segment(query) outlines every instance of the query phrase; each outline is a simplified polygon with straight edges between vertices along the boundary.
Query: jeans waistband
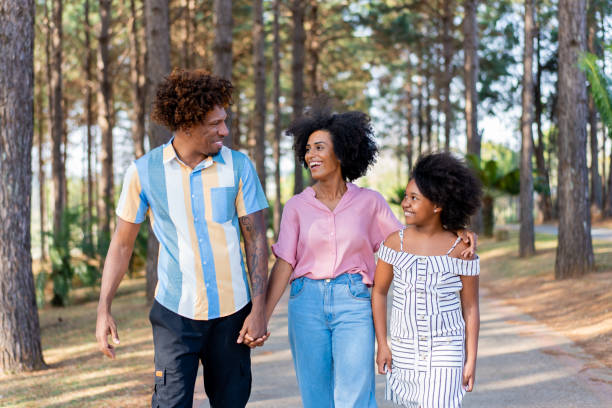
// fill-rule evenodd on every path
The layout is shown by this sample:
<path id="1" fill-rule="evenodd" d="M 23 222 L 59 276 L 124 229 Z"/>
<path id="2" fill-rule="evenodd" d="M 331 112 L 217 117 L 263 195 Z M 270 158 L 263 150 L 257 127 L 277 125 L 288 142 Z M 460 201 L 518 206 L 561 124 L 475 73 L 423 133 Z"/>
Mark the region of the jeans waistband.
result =
<path id="1" fill-rule="evenodd" d="M 358 273 L 344 273 L 334 278 L 318 279 L 313 279 L 303 276 L 295 279 L 294 282 L 302 279 L 306 282 L 318 283 L 327 284 L 346 284 L 350 282 L 355 283 L 364 281 L 362 275 Z"/>

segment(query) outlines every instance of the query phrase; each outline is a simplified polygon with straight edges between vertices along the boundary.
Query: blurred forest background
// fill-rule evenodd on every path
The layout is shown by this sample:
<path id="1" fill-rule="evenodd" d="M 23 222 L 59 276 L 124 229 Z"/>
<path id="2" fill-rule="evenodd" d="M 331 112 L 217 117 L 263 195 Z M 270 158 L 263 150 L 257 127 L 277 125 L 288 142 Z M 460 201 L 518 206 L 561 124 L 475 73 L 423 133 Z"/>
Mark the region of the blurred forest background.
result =
<path id="1" fill-rule="evenodd" d="M 131 161 L 170 139 L 170 133 L 149 121 L 149 109 L 155 86 L 174 68 L 203 68 L 234 81 L 235 93 L 230 117 L 228 147 L 246 152 L 252 158 L 270 203 L 269 237 L 277 233 L 283 203 L 310 182 L 307 172 L 294 160 L 290 139 L 282 133 L 291 120 L 302 115 L 317 98 L 326 97 L 337 111 L 362 110 L 371 114 L 381 152 L 377 165 L 358 184 L 379 190 L 395 206 L 401 199 L 412 165 L 422 153 L 446 149 L 465 157 L 477 172 L 485 188 L 482 212 L 473 219 L 472 228 L 486 237 L 495 235 L 494 224 L 519 223 L 519 256 L 528 258 L 536 253 L 534 223 L 559 223 L 559 243 L 555 257 L 555 276 L 559 279 L 584 276 L 595 268 L 590 224 L 612 218 L 612 40 L 612 0 L 491 0 L 352 0 L 0 0 L 0 38 L 22 38 L 22 45 L 2 41 L 1 53 L 16 57 L 0 59 L 0 106 L 14 106 L 2 112 L 0 187 L 0 294 L 0 314 L 8 311 L 0 326 L 0 371 L 28 370 L 43 367 L 37 308 L 50 304 L 59 308 L 70 304 L 73 288 L 97 287 L 114 223 L 114 207 L 120 191 L 123 172 Z M 156 242 L 148 227 L 141 228 L 128 274 L 146 274 L 146 297 L 151 300 L 155 284 Z"/>

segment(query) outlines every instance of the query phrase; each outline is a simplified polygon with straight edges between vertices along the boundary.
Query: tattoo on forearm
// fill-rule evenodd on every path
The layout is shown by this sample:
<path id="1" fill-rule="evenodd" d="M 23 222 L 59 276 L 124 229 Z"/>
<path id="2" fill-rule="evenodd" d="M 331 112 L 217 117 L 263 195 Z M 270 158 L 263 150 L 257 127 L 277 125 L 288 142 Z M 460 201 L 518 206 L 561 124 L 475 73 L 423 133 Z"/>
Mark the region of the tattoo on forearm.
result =
<path id="1" fill-rule="evenodd" d="M 247 265 L 251 281 L 252 292 L 253 298 L 266 292 L 267 281 L 267 265 L 268 255 L 265 226 L 265 217 L 261 214 L 255 213 L 239 218 L 244 238 L 247 261 Z"/>

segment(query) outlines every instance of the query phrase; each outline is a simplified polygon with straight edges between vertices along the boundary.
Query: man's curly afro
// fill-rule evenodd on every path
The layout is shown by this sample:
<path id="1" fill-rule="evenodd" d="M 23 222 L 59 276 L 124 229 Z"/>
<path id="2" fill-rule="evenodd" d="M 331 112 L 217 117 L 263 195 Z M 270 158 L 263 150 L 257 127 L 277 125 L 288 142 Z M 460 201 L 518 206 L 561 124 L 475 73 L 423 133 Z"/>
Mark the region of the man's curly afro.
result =
<path id="1" fill-rule="evenodd" d="M 203 70 L 192 70 L 174 69 L 158 87 L 152 109 L 151 117 L 157 123 L 173 131 L 188 128 L 202 123 L 206 115 L 217 106 L 226 107 L 232 103 L 233 84 L 229 81 L 212 75 Z"/>

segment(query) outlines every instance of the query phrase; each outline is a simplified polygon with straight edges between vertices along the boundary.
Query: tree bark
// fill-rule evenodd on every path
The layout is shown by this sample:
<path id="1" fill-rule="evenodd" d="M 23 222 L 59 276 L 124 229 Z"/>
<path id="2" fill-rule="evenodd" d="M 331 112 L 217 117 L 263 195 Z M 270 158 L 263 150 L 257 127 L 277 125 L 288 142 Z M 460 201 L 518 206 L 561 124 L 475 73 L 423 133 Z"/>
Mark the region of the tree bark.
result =
<path id="1" fill-rule="evenodd" d="M 62 19 L 63 0 L 52 0 L 51 16 L 48 20 L 49 24 L 48 31 L 50 38 L 50 80 L 49 84 L 50 100 L 50 122 L 52 146 L 52 169 L 54 206 L 53 223 L 54 233 L 58 232 L 62 226 L 63 213 L 66 205 L 65 201 L 65 164 L 62 158 L 63 119 L 62 100 Z"/>
<path id="2" fill-rule="evenodd" d="M 406 83 L 406 111 L 407 129 L 406 133 L 407 139 L 405 150 L 407 160 L 408 168 L 408 178 L 410 178 L 411 173 L 413 165 L 413 141 L 414 137 L 413 130 L 413 107 L 412 70 L 410 66 L 410 60 L 408 59 L 408 65 Z"/>
<path id="3" fill-rule="evenodd" d="M 143 62 L 143 58 L 139 36 L 138 18 L 136 10 L 135 0 L 130 0 L 130 9 L 131 15 L 128 34 L 130 46 L 130 70 L 131 96 L 133 108 L 131 117 L 132 121 L 132 135 L 134 146 L 135 157 L 138 158 L 144 155 L 145 119 L 146 87 L 146 81 L 144 75 Z"/>
<path id="4" fill-rule="evenodd" d="M 146 105 L 150 106 L 159 84 L 170 71 L 170 31 L 168 2 L 163 0 L 145 0 L 146 42 L 148 56 L 146 65 L 147 69 L 148 89 L 147 96 L 149 101 Z M 155 290 L 157 283 L 157 263 L 159 244 L 149 224 L 147 251 L 146 280 L 146 296 L 149 303 L 153 302 Z M 149 125 L 149 144 L 152 149 L 168 141 L 172 133 L 166 128 L 151 121 Z"/>
<path id="5" fill-rule="evenodd" d="M 542 222 L 548 222 L 554 218 L 552 201 L 550 191 L 549 170 L 544 156 L 545 148 L 544 136 L 542 128 L 542 115 L 543 109 L 541 95 L 541 78 L 543 69 L 540 59 L 540 32 L 538 26 L 536 37 L 536 66 L 537 64 L 536 79 L 534 89 L 535 119 L 538 137 L 538 143 L 533 143 L 536 160 L 536 166 L 539 182 L 545 191 L 539 192 L 538 206 L 540 210 Z M 539 13 L 536 10 L 536 17 Z"/>
<path id="6" fill-rule="evenodd" d="M 255 91 L 254 126 L 256 144 L 255 147 L 255 162 L 258 175 L 264 191 L 266 193 L 266 176 L 265 159 L 266 137 L 265 129 L 266 107 L 266 97 L 265 93 L 266 89 L 265 54 L 265 33 L 263 21 L 263 0 L 254 0 L 253 5 L 254 24 L 253 25 L 253 56 Z"/>
<path id="7" fill-rule="evenodd" d="M 590 155 L 591 159 L 590 166 L 590 202 L 596 211 L 601 214 L 603 209 L 602 181 L 599 172 L 599 168 L 598 153 L 599 155 L 597 130 L 598 122 L 598 115 L 592 95 L 588 95 L 588 115 L 590 142 Z M 596 8 L 593 0 L 589 1 L 587 22 L 588 34 L 587 45 L 588 43 L 588 51 L 593 54 L 598 54 L 597 49 L 597 33 L 598 27 L 596 15 Z"/>
<path id="8" fill-rule="evenodd" d="M 280 75 L 281 71 L 280 62 L 280 26 L 279 22 L 280 14 L 280 0 L 274 0 L 273 7 L 274 20 L 273 23 L 273 34 L 274 38 L 273 49 L 273 93 L 274 115 L 274 134 L 273 155 L 275 166 L 274 178 L 275 180 L 275 195 L 273 221 L 273 225 L 275 236 L 275 240 L 277 240 L 280 227 L 280 223 L 282 210 L 281 199 L 280 176 L 280 166 L 281 152 L 280 148 L 281 140 L 281 131 L 280 88 Z"/>
<path id="9" fill-rule="evenodd" d="M 85 0 L 84 6 L 86 59 L 85 68 L 86 85 L 85 92 L 85 105 L 87 142 L 86 154 L 87 194 L 85 237 L 88 247 L 93 251 L 93 212 L 94 204 L 92 160 L 92 146 L 94 142 L 92 133 L 93 121 L 93 78 L 92 71 L 94 54 L 91 45 L 91 36 L 92 26 L 89 19 L 90 9 L 90 0 Z"/>
<path id="10" fill-rule="evenodd" d="M 310 25 L 307 37 L 307 52 L 309 60 L 306 68 L 312 100 L 316 100 L 320 93 L 318 77 L 318 71 L 320 47 L 318 12 L 318 0 L 310 1 L 309 12 L 309 21 Z"/>
<path id="11" fill-rule="evenodd" d="M 522 136 L 520 170 L 520 219 L 519 242 L 519 257 L 528 257 L 535 254 L 535 240 L 533 210 L 533 179 L 532 174 L 533 136 L 532 132 L 533 116 L 533 55 L 534 51 L 533 42 L 535 31 L 534 16 L 535 0 L 525 0 L 524 33 L 523 78 L 521 128 Z"/>
<path id="12" fill-rule="evenodd" d="M 46 177 L 44 167 L 43 147 L 45 135 L 44 137 L 43 120 L 44 116 L 43 111 L 43 90 L 44 88 L 40 82 L 36 80 L 37 93 L 36 108 L 37 138 L 38 174 L 39 196 L 39 217 L 40 239 L 40 248 L 41 252 L 40 261 L 46 261 L 46 230 L 45 199 L 46 195 L 45 193 Z M 39 71 L 38 74 L 43 75 Z"/>
<path id="13" fill-rule="evenodd" d="M 445 119 L 444 131 L 445 143 L 445 150 L 450 151 L 450 135 L 452 123 L 452 105 L 450 99 L 450 86 L 453 74 L 452 60 L 454 52 L 453 39 L 451 35 L 451 31 L 453 26 L 453 14 L 454 0 L 444 0 L 442 20 L 442 41 L 444 65 L 444 71 L 442 85 L 442 93 L 444 96 L 444 105 L 443 107 Z"/>
<path id="14" fill-rule="evenodd" d="M 98 59 L 98 79 L 99 83 L 98 102 L 98 124 L 101 134 L 101 146 L 99 158 L 101 165 L 101 177 L 99 202 L 100 214 L 99 212 L 102 248 L 103 252 L 110 241 L 111 221 L 112 210 L 114 206 L 113 157 L 113 128 L 114 124 L 113 91 L 110 68 L 110 42 L 111 6 L 112 0 L 100 0 L 99 4 L 100 20 L 99 50 Z"/>
<path id="15" fill-rule="evenodd" d="M 230 80 L 232 79 L 232 62 L 233 56 L 232 45 L 232 32 L 233 28 L 232 7 L 232 0 L 214 0 L 213 9 L 213 22 L 215 29 L 215 36 L 213 45 L 214 59 L 214 66 L 213 71 L 214 75 Z M 231 133 L 225 137 L 224 143 L 228 148 L 234 148 L 233 137 Z M 231 129 L 232 114 L 228 108 L 228 129 Z"/>
<path id="16" fill-rule="evenodd" d="M 478 52 L 478 33 L 477 14 L 478 0 L 466 0 L 464 4 L 465 10 L 465 14 L 463 26 L 464 36 L 464 65 L 465 97 L 466 130 L 467 136 L 467 152 L 480 158 L 481 142 L 477 123 L 478 115 L 478 96 L 476 87 L 478 79 L 479 65 Z"/>
<path id="17" fill-rule="evenodd" d="M 32 271 L 30 228 L 31 184 L 31 153 L 34 128 L 33 118 L 34 84 L 33 60 L 35 4 L 33 0 L 0 0 L 0 36 L 4 48 L 0 56 L 0 158 L 0 232 L 0 318 L 0 373 L 27 371 L 43 368 L 44 364 L 40 339 L 40 331 Z"/>
<path id="18" fill-rule="evenodd" d="M 586 158 L 586 129 L 587 101 L 585 76 L 578 66 L 578 57 L 586 50 L 586 0 L 559 0 L 559 33 L 558 108 L 559 132 L 558 139 L 559 157 L 558 176 L 559 226 L 558 243 L 555 266 L 555 278 L 560 279 L 572 277 L 579 277 L 593 270 L 594 260 L 591 235 L 591 224 L 588 199 L 588 178 Z"/>
<path id="19" fill-rule="evenodd" d="M 292 96 L 293 118 L 294 120 L 302 116 L 304 105 L 304 70 L 305 48 L 305 42 L 306 38 L 304 26 L 305 2 L 301 0 L 291 0 L 291 8 L 293 25 L 292 36 Z M 302 171 L 303 168 L 296 155 L 294 157 L 294 194 L 300 193 L 304 188 L 304 183 Z"/>

